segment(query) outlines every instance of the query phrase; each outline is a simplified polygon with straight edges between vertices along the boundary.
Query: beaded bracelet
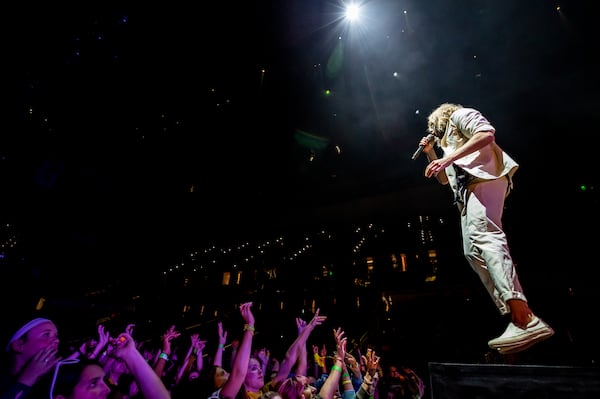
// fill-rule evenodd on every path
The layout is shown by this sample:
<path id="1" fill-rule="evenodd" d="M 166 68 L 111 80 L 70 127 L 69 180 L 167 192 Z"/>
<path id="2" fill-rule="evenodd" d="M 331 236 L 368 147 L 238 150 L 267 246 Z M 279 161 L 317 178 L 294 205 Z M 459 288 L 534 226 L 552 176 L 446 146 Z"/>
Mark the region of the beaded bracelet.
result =
<path id="1" fill-rule="evenodd" d="M 253 336 L 255 332 L 255 327 L 251 325 L 247 324 L 245 324 L 244 327 L 244 331 L 249 331 Z"/>

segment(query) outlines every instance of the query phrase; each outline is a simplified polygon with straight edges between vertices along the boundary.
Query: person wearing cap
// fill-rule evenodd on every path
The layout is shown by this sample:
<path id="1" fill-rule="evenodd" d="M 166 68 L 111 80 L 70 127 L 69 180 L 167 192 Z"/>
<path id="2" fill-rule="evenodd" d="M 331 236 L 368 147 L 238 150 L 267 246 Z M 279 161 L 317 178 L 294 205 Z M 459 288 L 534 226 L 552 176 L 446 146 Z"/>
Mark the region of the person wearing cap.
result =
<path id="1" fill-rule="evenodd" d="M 0 376 L 0 399 L 26 399 L 33 386 L 39 381 L 41 377 L 48 373 L 61 358 L 58 353 L 59 345 L 58 331 L 56 326 L 51 320 L 44 318 L 34 318 L 22 326 L 12 335 L 5 349 L 7 357 L 7 362 Z"/>

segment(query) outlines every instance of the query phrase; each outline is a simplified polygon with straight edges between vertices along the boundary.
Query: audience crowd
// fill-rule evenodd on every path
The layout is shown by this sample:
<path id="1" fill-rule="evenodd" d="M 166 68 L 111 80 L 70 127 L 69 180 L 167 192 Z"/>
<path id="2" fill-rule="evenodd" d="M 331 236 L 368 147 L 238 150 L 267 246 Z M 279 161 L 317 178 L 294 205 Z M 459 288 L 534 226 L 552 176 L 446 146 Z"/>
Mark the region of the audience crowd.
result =
<path id="1" fill-rule="evenodd" d="M 257 328 L 251 301 L 237 306 L 244 328 L 231 334 L 220 320 L 215 325 L 214 336 L 202 337 L 191 329 L 181 331 L 173 324 L 157 339 L 136 339 L 135 324 L 130 324 L 122 331 L 109 331 L 106 325 L 101 324 L 85 339 L 75 345 L 60 343 L 58 326 L 49 318 L 37 317 L 16 326 L 7 343 L 0 380 L 0 399 L 384 399 L 423 398 L 426 390 L 424 382 L 412 369 L 396 359 L 385 359 L 380 356 L 378 349 L 367 345 L 350 350 L 347 346 L 349 339 L 341 326 L 328 326 L 327 317 L 317 309 L 311 320 L 294 319 L 297 334 L 284 352 L 260 345 L 254 339 Z M 326 342 L 317 342 L 313 330 L 331 328 L 331 339 Z"/>

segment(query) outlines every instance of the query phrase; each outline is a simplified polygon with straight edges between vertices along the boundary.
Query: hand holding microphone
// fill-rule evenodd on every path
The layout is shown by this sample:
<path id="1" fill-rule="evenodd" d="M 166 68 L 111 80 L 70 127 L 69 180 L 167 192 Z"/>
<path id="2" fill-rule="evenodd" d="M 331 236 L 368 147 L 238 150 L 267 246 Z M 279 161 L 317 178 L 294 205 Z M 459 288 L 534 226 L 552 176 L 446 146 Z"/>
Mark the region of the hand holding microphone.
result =
<path id="1" fill-rule="evenodd" d="M 432 134 L 428 134 L 427 136 L 421 139 L 419 147 L 417 149 L 412 156 L 412 160 L 415 160 L 421 153 L 426 145 L 428 145 L 431 141 L 435 139 L 435 136 Z"/>

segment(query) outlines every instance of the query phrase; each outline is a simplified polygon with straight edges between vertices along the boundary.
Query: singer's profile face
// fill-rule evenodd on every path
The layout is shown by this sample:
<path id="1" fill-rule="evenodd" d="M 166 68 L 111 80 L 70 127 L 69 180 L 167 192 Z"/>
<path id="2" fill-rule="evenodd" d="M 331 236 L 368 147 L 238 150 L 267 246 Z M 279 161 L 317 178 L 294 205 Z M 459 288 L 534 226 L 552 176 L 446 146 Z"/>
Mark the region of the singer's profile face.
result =
<path id="1" fill-rule="evenodd" d="M 437 135 L 436 131 L 435 124 L 434 122 L 429 122 L 428 125 L 427 131 L 431 134 L 432 134 L 437 137 Z"/>

